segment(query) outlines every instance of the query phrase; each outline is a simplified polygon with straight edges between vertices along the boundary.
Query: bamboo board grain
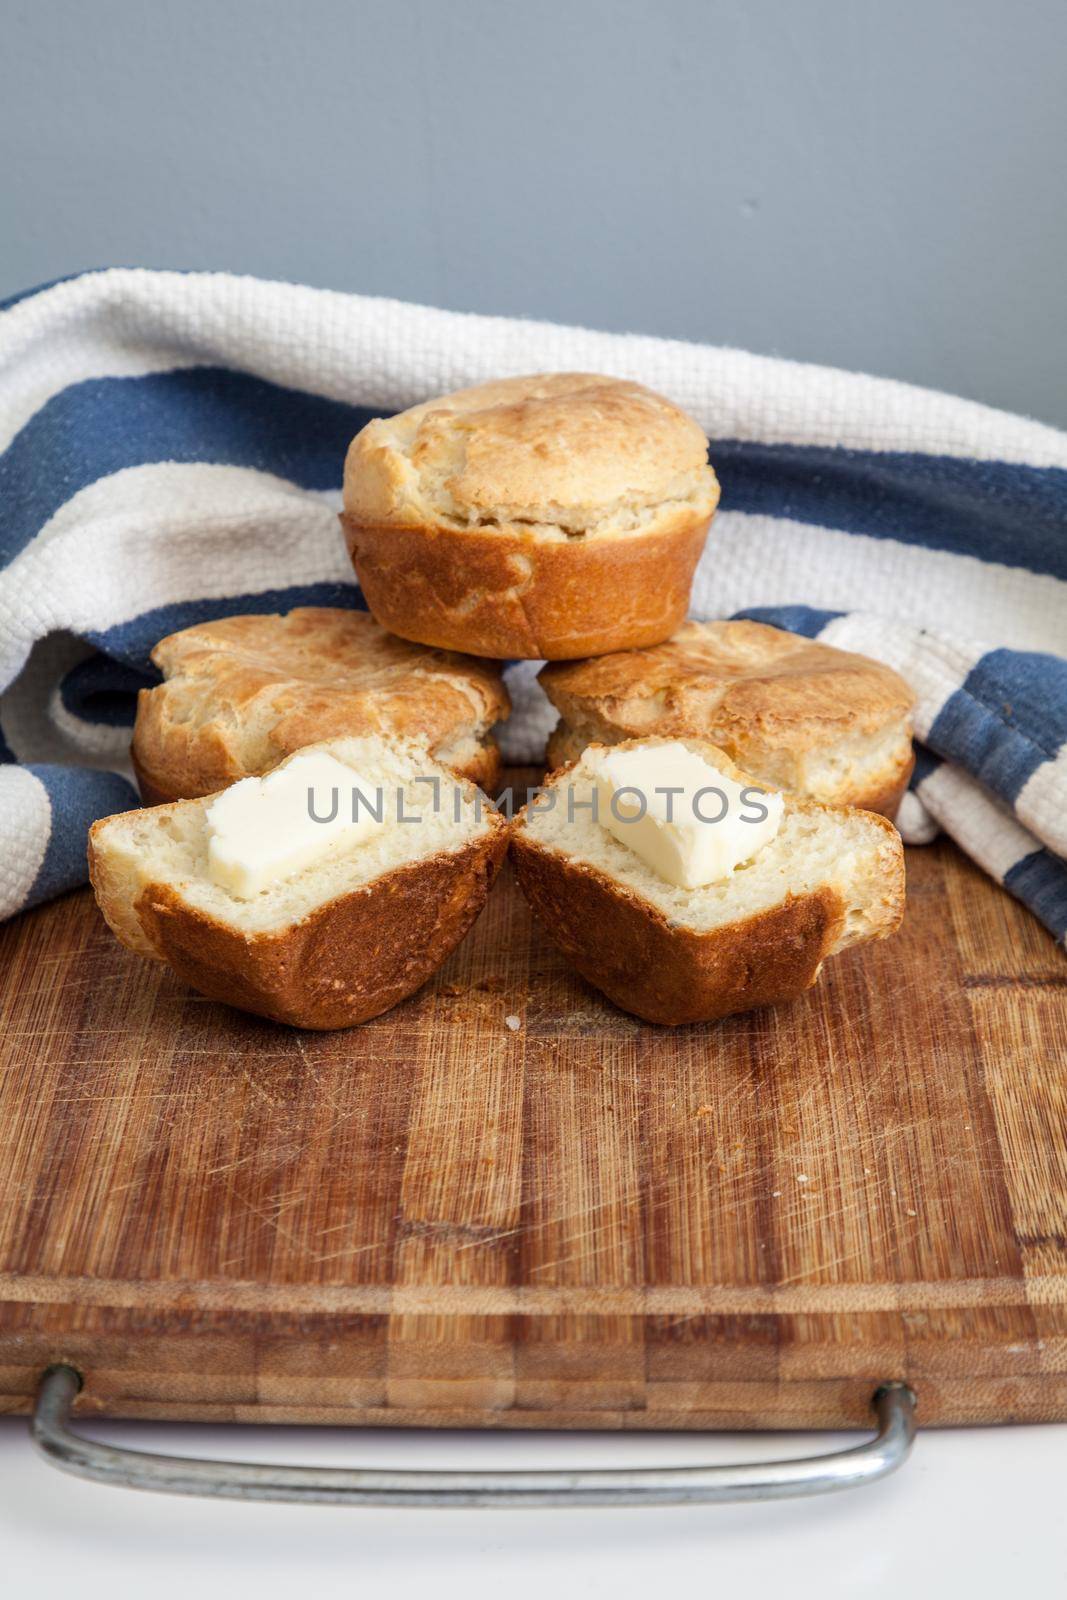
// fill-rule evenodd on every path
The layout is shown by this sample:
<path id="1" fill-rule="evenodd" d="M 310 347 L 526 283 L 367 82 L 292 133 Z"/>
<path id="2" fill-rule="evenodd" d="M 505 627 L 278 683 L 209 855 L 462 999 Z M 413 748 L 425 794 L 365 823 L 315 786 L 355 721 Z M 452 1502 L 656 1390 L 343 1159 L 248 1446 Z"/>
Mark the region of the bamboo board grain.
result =
<path id="1" fill-rule="evenodd" d="M 863 1425 L 875 1383 L 903 1376 L 917 1389 L 924 1424 L 1067 1418 L 1067 963 L 1037 923 L 946 844 L 909 853 L 909 911 L 898 938 L 829 963 L 820 986 L 797 1004 L 699 1028 L 659 1031 L 613 1010 L 564 966 L 506 873 L 472 935 L 420 995 L 360 1030 L 318 1036 L 264 1024 L 188 994 L 171 974 L 120 949 L 83 892 L 27 915 L 0 931 L 0 1410 L 26 1410 L 42 1368 L 66 1358 L 87 1374 L 81 1409 L 121 1416 L 509 1427 L 698 1428 Z"/>

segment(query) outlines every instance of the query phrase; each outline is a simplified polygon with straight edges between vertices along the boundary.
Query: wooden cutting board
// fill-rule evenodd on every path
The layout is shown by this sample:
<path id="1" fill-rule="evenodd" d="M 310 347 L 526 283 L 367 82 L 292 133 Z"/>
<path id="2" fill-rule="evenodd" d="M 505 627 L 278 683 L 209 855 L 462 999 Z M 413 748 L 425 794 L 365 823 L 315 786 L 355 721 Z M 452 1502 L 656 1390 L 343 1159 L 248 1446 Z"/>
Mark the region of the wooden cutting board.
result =
<path id="1" fill-rule="evenodd" d="M 43 1367 L 64 1358 L 86 1373 L 82 1411 L 148 1417 L 507 1427 L 743 1428 L 866 1424 L 874 1385 L 901 1376 L 917 1390 L 922 1423 L 1067 1419 L 1067 962 L 1038 924 L 946 844 L 909 853 L 909 914 L 896 939 L 829 963 L 822 984 L 797 1004 L 702 1027 L 659 1031 L 613 1009 L 564 966 L 506 872 L 473 934 L 420 995 L 364 1028 L 326 1035 L 289 1031 L 206 1002 L 116 945 L 84 891 L 27 915 L 0 931 L 0 1409 L 26 1411 Z"/>

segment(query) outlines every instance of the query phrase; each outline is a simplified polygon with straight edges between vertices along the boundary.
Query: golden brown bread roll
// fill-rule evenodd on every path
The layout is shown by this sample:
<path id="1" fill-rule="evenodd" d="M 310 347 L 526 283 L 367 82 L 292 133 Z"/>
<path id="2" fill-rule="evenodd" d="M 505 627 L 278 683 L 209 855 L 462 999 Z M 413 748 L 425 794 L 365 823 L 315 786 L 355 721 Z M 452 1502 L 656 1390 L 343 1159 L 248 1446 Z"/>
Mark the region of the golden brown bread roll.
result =
<path id="1" fill-rule="evenodd" d="M 905 896 L 904 856 L 900 836 L 884 816 L 785 795 L 781 830 L 747 862 L 707 887 L 683 888 L 666 881 L 591 815 L 597 753 L 606 747 L 593 745 L 580 760 L 550 777 L 539 803 L 526 806 L 512 824 L 511 853 L 523 891 L 548 932 L 581 974 L 620 1007 L 650 1022 L 672 1025 L 706 1021 L 795 998 L 817 981 L 823 961 L 848 947 L 890 935 L 902 920 Z M 681 741 L 724 775 L 743 785 L 755 781 L 706 740 Z M 628 740 L 623 749 L 652 748 L 672 740 Z M 568 785 L 574 798 L 570 807 L 562 799 Z M 555 791 L 556 804 L 543 803 Z"/>
<path id="2" fill-rule="evenodd" d="M 326 608 L 299 608 L 285 615 L 263 614 L 235 616 L 185 629 L 162 640 L 151 654 L 167 681 L 140 694 L 131 754 L 144 801 L 150 804 L 208 794 L 242 778 L 263 773 L 300 747 L 333 737 L 374 733 L 423 741 L 434 757 L 459 774 L 491 789 L 499 777 L 500 757 L 490 729 L 511 706 L 495 665 L 421 648 L 387 634 L 366 612 Z"/>
<path id="3" fill-rule="evenodd" d="M 329 741 L 299 754 L 326 753 L 353 770 L 353 779 L 373 800 L 375 784 L 390 808 L 399 789 L 406 826 L 396 822 L 356 849 L 334 851 L 244 899 L 212 878 L 210 867 L 209 796 L 126 812 L 94 822 L 89 835 L 90 876 L 100 909 L 119 941 L 138 954 L 169 964 L 185 982 L 206 996 L 296 1027 L 327 1029 L 351 1026 L 376 1016 L 416 990 L 453 950 L 481 910 L 507 847 L 508 826 L 478 789 L 429 760 L 423 747 L 370 736 Z M 426 778 L 439 782 L 435 793 Z"/>
<path id="4" fill-rule="evenodd" d="M 688 623 L 660 646 L 543 668 L 539 680 L 562 719 L 549 740 L 547 759 L 551 768 L 575 759 L 592 742 L 610 744 L 647 735 L 708 738 L 762 782 L 827 802 L 858 806 L 893 818 L 913 769 L 910 717 L 915 699 L 909 687 L 892 669 L 878 662 L 750 620 Z"/>
<path id="5" fill-rule="evenodd" d="M 599 375 L 559 373 L 509 379 L 459 391 L 366 426 L 351 444 L 346 461 L 343 522 L 352 558 L 368 605 L 382 625 L 408 639 L 489 657 L 566 659 L 659 642 L 685 617 L 691 581 L 719 495 L 701 427 L 670 402 L 637 384 Z"/>

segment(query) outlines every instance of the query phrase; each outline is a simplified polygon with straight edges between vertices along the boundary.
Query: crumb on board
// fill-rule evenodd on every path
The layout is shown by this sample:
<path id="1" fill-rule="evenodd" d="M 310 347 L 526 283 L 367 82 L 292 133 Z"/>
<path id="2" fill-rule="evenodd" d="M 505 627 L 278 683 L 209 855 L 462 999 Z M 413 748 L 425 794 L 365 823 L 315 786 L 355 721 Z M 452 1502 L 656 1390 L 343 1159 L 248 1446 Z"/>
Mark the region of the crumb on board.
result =
<path id="1" fill-rule="evenodd" d="M 505 1026 L 510 1030 L 514 1032 L 518 1031 L 521 1026 L 521 1021 L 518 1015 L 512 1014 L 507 1014 L 504 1019 Z"/>

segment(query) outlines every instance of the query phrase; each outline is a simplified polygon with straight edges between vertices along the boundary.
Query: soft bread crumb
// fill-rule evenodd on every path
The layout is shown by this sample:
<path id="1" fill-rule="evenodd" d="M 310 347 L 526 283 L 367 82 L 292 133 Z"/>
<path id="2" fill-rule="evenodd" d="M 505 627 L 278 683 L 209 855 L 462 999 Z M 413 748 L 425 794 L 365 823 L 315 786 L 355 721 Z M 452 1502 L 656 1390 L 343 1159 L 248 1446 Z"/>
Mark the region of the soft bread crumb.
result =
<path id="1" fill-rule="evenodd" d="M 904 714 L 887 727 L 873 733 L 848 732 L 841 735 L 830 725 L 819 734 L 825 742 L 812 742 L 805 751 L 792 751 L 780 743 L 776 749 L 746 748 L 746 740 L 731 729 L 732 737 L 724 737 L 725 730 L 709 729 L 710 742 L 722 739 L 720 747 L 732 745 L 736 756 L 760 782 L 834 804 L 856 804 L 856 797 L 896 790 L 910 770 L 912 754 L 910 722 Z M 561 721 L 549 738 L 548 761 L 553 768 L 575 760 L 593 743 L 615 743 L 615 737 L 596 719 L 590 716 L 575 722 Z"/>
<path id="2" fill-rule="evenodd" d="M 845 913 L 834 951 L 869 938 L 900 917 L 896 899 L 887 905 L 886 886 L 898 883 L 900 842 L 891 825 L 870 814 L 787 797 L 779 835 L 725 878 L 699 889 L 678 888 L 666 882 L 594 820 L 589 809 L 595 785 L 592 766 L 584 757 L 552 779 L 548 787 L 557 793 L 553 806 L 527 806 L 516 825 L 536 846 L 593 868 L 648 903 L 676 926 L 702 934 L 730 925 L 828 885 L 840 895 Z M 702 740 L 681 741 L 738 781 L 751 782 L 722 751 Z M 639 742 L 647 748 L 676 741 L 650 739 Z M 591 746 L 592 761 L 602 746 Z M 567 789 L 574 797 L 568 808 Z"/>
<path id="3" fill-rule="evenodd" d="M 280 931 L 299 922 L 330 901 L 366 886 L 398 867 L 457 849 L 495 826 L 493 809 L 478 791 L 429 759 L 419 746 L 390 744 L 376 737 L 334 740 L 308 749 L 325 751 L 354 771 L 366 784 L 381 784 L 391 796 L 398 787 L 402 791 L 404 814 L 421 820 L 382 829 L 353 851 L 312 865 L 245 901 L 211 881 L 208 875 L 208 832 L 205 813 L 212 796 L 125 813 L 96 822 L 90 833 L 93 884 L 105 916 L 121 941 L 144 955 L 157 955 L 141 926 L 136 903 L 148 885 L 173 886 L 186 905 L 247 936 Z M 436 809 L 433 784 L 415 781 L 425 776 L 437 779 L 440 802 Z"/>

